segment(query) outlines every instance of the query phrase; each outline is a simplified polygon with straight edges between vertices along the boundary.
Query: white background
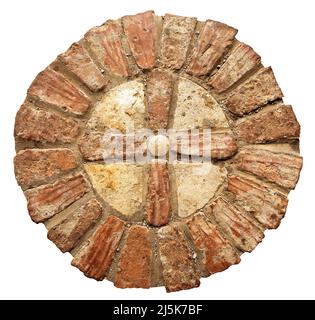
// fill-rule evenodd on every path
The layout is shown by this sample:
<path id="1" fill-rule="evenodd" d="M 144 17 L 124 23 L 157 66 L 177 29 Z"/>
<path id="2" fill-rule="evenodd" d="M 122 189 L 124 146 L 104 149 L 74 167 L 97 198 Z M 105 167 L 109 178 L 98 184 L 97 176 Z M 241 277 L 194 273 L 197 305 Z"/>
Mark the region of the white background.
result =
<path id="1" fill-rule="evenodd" d="M 0 298 L 118 299 L 268 299 L 315 298 L 315 284 L 314 267 L 315 263 L 314 232 L 315 225 L 314 150 L 315 109 L 314 102 L 314 37 L 315 25 L 313 0 L 286 1 L 241 1 L 230 0 L 152 1 L 92 0 L 84 1 L 34 0 L 22 1 L 0 1 L 1 60 L 0 75 L 1 86 L 0 111 L 0 198 Z M 196 16 L 200 21 L 209 18 L 227 23 L 239 29 L 238 38 L 254 47 L 262 57 L 264 64 L 272 66 L 285 96 L 285 102 L 293 105 L 302 127 L 301 150 L 304 160 L 304 167 L 298 187 L 290 195 L 290 202 L 286 217 L 277 231 L 268 231 L 262 244 L 252 253 L 243 255 L 241 264 L 232 267 L 227 271 L 202 280 L 201 288 L 166 295 L 163 287 L 147 290 L 136 289 L 118 290 L 108 280 L 98 283 L 85 277 L 76 269 L 70 266 L 71 258 L 69 254 L 63 255 L 46 237 L 45 226 L 32 223 L 28 216 L 25 199 L 15 181 L 13 170 L 14 145 L 13 130 L 15 114 L 23 101 L 28 87 L 33 78 L 73 42 L 81 38 L 90 27 L 101 24 L 108 19 L 144 11 L 153 8 L 157 14 L 171 13 L 188 16 Z"/>

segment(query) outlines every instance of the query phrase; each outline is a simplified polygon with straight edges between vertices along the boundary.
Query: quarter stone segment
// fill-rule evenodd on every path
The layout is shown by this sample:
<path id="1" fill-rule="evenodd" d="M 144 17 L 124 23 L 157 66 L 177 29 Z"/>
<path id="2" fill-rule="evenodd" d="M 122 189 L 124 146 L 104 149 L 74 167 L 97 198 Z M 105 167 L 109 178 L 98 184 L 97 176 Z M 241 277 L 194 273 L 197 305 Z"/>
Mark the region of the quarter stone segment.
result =
<path id="1" fill-rule="evenodd" d="M 238 264 L 240 262 L 240 258 L 238 253 L 224 237 L 220 233 L 214 225 L 207 221 L 203 213 L 198 213 L 192 217 L 187 223 L 190 233 L 193 239 L 195 245 L 202 253 L 202 264 L 207 273 L 212 274 L 226 270 L 229 267 L 234 264 Z"/>
<path id="2" fill-rule="evenodd" d="M 178 225 L 171 225 L 160 228 L 158 232 L 158 240 L 159 252 L 163 270 L 164 284 L 168 292 L 172 292 L 197 287 L 200 285 L 199 277 L 200 278 L 199 272 L 197 271 L 193 257 L 193 253 L 189 247 L 187 241 L 183 232 Z"/>
<path id="3" fill-rule="evenodd" d="M 217 102 L 204 88 L 185 78 L 179 78 L 178 85 L 178 91 L 176 108 L 174 118 L 173 128 L 177 130 L 184 130 L 207 127 L 208 128 L 224 128 L 229 127 L 226 117 L 220 106 Z"/>
<path id="4" fill-rule="evenodd" d="M 78 175 L 58 181 L 52 184 L 45 185 L 32 189 L 26 191 L 25 194 L 28 201 L 28 208 L 30 216 L 35 223 L 42 222 L 50 218 L 63 210 L 79 199 L 90 190 L 88 183 L 82 175 L 78 173 Z"/>
<path id="5" fill-rule="evenodd" d="M 283 97 L 283 94 L 281 90 L 278 85 L 273 72 L 270 67 L 268 68 L 264 68 L 258 72 L 252 77 L 239 87 L 234 90 L 228 98 L 226 102 L 227 108 L 233 113 L 240 116 L 244 115 L 257 109 L 258 108 Z"/>
<path id="6" fill-rule="evenodd" d="M 143 69 L 149 69 L 154 67 L 156 63 L 156 49 L 157 33 L 157 29 L 155 21 L 155 16 L 153 11 L 146 11 L 148 12 L 140 13 L 135 15 L 125 16 L 122 19 L 125 32 L 132 52 L 138 66 Z"/>
<path id="7" fill-rule="evenodd" d="M 194 213 L 202 208 L 213 198 L 224 182 L 227 174 L 225 169 L 211 163 L 186 163 L 174 163 L 174 169 L 177 189 L 178 207 L 178 215 L 181 217 L 186 217 Z"/>
<path id="8" fill-rule="evenodd" d="M 55 243 L 56 246 L 63 252 L 71 251 L 82 237 L 96 222 L 102 213 L 102 207 L 98 201 L 94 198 L 89 201 L 82 207 L 73 212 L 72 214 L 60 223 L 51 228 L 48 233 L 48 238 Z"/>
<path id="9" fill-rule="evenodd" d="M 154 70 L 149 73 L 147 80 L 146 91 L 146 101 L 148 117 L 148 127 L 152 130 L 157 130 L 166 128 L 168 124 L 169 115 L 169 111 L 172 97 L 172 76 L 168 72 L 160 70 Z"/>
<path id="10" fill-rule="evenodd" d="M 191 75 L 200 76 L 208 74 L 214 68 L 221 58 L 227 51 L 231 46 L 234 40 L 237 30 L 225 24 L 216 21 L 208 20 L 205 24 L 201 33 L 199 37 L 197 45 L 194 52 L 189 66 L 187 70 Z"/>
<path id="11" fill-rule="evenodd" d="M 302 169 L 303 161 L 302 157 L 292 154 L 287 154 L 252 148 L 246 148 L 241 150 L 236 159 L 236 165 L 238 169 L 251 173 L 270 182 L 272 182 L 282 187 L 290 189 L 294 189 L 298 181 L 301 169 Z"/>
<path id="12" fill-rule="evenodd" d="M 61 74 L 48 67 L 48 68 L 38 74 L 38 75 L 33 82 L 28 91 L 29 95 L 35 98 L 38 98 L 39 100 L 52 105 L 60 109 L 67 111 L 76 115 L 81 115 L 85 114 L 88 110 L 90 106 L 91 102 L 89 98 L 81 91 L 77 88 L 71 83 Z"/>
<path id="13" fill-rule="evenodd" d="M 145 227 L 135 225 L 130 228 L 126 241 L 121 253 L 118 266 L 118 270 L 115 279 L 115 286 L 121 288 L 150 288 L 151 284 L 152 256 L 153 257 L 150 239 L 150 231 Z"/>
<path id="14" fill-rule="evenodd" d="M 109 216 L 104 223 L 100 225 L 89 240 L 74 257 L 72 264 L 84 273 L 88 277 L 99 281 L 104 279 L 108 270 L 112 264 L 113 258 L 117 249 L 125 228 L 124 226 L 124 222 L 115 216 Z"/>
<path id="15" fill-rule="evenodd" d="M 102 89 L 106 86 L 107 82 L 103 76 L 101 72 L 91 58 L 86 50 L 82 45 L 78 43 L 74 43 L 67 51 L 59 56 L 59 58 L 64 64 L 70 72 L 77 76 L 77 78 L 87 86 L 91 91 L 96 92 Z"/>
<path id="16" fill-rule="evenodd" d="M 177 70 L 182 68 L 185 61 L 188 50 L 195 27 L 197 21 L 196 18 L 184 17 L 169 14 L 165 14 L 163 26 L 161 41 L 161 62 L 165 67 Z"/>
<path id="17" fill-rule="evenodd" d="M 143 191 L 145 183 L 144 170 L 143 166 L 132 164 L 119 163 L 117 164 L 108 164 L 104 165 L 100 164 L 86 164 L 85 169 L 91 180 L 93 186 L 97 193 L 111 206 L 125 216 L 130 216 L 132 215 L 141 209 L 143 202 Z"/>
<path id="18" fill-rule="evenodd" d="M 247 212 L 252 215 L 265 227 L 271 229 L 276 229 L 280 224 L 281 220 L 284 216 L 288 202 L 286 195 L 260 182 L 255 181 L 251 179 L 239 176 L 233 175 L 229 177 L 227 190 L 235 195 L 238 205 L 244 209 Z"/>
<path id="19" fill-rule="evenodd" d="M 73 142 L 79 133 L 79 128 L 77 123 L 75 120 L 66 118 L 57 114 L 36 108 L 26 101 L 17 113 L 15 125 L 15 136 L 22 139 L 45 143 L 53 143 L 57 142 L 68 143 Z"/>
<path id="20" fill-rule="evenodd" d="M 259 55 L 249 46 L 241 42 L 233 51 L 226 61 L 222 66 L 212 78 L 210 84 L 219 94 L 230 88 L 234 84 L 244 77 L 249 72 L 260 65 L 261 59 Z"/>
<path id="21" fill-rule="evenodd" d="M 15 170 L 15 174 L 18 182 L 22 187 L 27 188 L 33 186 L 34 184 L 41 183 L 48 178 L 53 178 L 60 174 L 63 174 L 78 167 L 78 162 L 73 152 L 69 149 L 29 149 L 25 150 L 21 150 L 16 156 L 14 160 Z"/>
<path id="22" fill-rule="evenodd" d="M 231 243 L 235 245 L 238 249 L 246 252 L 250 252 L 261 242 L 264 237 L 263 233 L 260 229 L 244 216 L 231 204 L 221 197 L 219 197 L 211 206 L 212 209 L 210 214 L 216 221 L 227 237 L 231 239 Z"/>
<path id="23" fill-rule="evenodd" d="M 117 22 L 110 20 L 103 25 L 98 27 L 94 27 L 85 34 L 85 39 L 95 56 L 97 60 L 104 69 L 109 73 L 118 76 L 123 77 L 127 77 L 129 74 L 129 68 L 128 64 L 127 59 L 123 50 L 121 36 L 121 28 Z"/>
<path id="24" fill-rule="evenodd" d="M 166 164 L 154 163 L 150 164 L 150 168 L 148 184 L 148 189 L 146 202 L 145 215 L 148 223 L 154 226 L 161 226 L 167 224 L 169 221 L 171 206 L 169 178 L 168 168 Z"/>
<path id="25" fill-rule="evenodd" d="M 241 139 L 248 143 L 253 144 L 272 142 L 279 140 L 295 140 L 299 139 L 300 131 L 300 126 L 298 122 L 291 106 L 281 105 L 277 105 L 266 108 L 258 113 L 245 118 L 236 123 L 236 132 Z"/>

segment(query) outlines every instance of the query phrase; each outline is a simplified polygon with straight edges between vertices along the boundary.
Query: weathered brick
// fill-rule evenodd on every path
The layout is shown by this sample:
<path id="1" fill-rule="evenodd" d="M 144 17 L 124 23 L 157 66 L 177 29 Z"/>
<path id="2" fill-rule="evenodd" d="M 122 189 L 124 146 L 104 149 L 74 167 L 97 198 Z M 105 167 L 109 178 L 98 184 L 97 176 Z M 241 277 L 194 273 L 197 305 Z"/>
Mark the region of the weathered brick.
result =
<path id="1" fill-rule="evenodd" d="M 71 83 L 61 74 L 48 67 L 37 76 L 28 90 L 29 95 L 42 101 L 64 110 L 72 113 L 77 115 L 81 115 L 87 112 L 90 106 L 91 102 L 89 98 L 81 91 L 77 88 Z"/>
<path id="2" fill-rule="evenodd" d="M 299 139 L 300 131 L 300 127 L 293 110 L 291 106 L 277 105 L 276 106 L 268 107 L 256 114 L 247 117 L 241 120 L 236 123 L 236 131 L 240 138 L 247 142 L 252 144 L 259 143 L 271 142 L 279 140 L 294 140 Z"/>
<path id="3" fill-rule="evenodd" d="M 106 86 L 107 82 L 103 76 L 101 72 L 91 58 L 86 50 L 82 45 L 78 43 L 74 43 L 66 52 L 59 56 L 59 59 L 64 63 L 68 70 L 77 76 L 91 91 L 96 92 L 102 89 Z"/>
<path id="4" fill-rule="evenodd" d="M 18 152 L 14 160 L 15 173 L 18 183 L 23 187 L 30 187 L 37 183 L 42 183 L 44 179 L 55 177 L 60 174 L 66 173 L 68 171 L 78 167 L 78 162 L 73 152 L 68 149 L 28 149 Z"/>
<path id="5" fill-rule="evenodd" d="M 256 182 L 251 179 L 233 175 L 229 177 L 227 190 L 234 194 L 236 197 L 237 203 L 246 211 L 254 216 L 261 224 L 267 228 L 274 229 L 278 227 L 283 217 L 284 217 L 288 201 L 287 197 L 281 193 L 260 182 Z"/>
<path id="6" fill-rule="evenodd" d="M 229 88 L 238 81 L 250 71 L 256 67 L 260 64 L 261 60 L 260 56 L 249 46 L 241 42 L 233 51 L 226 61 L 213 77 L 210 81 L 210 85 L 219 93 L 223 92 Z"/>
<path id="7" fill-rule="evenodd" d="M 115 286 L 121 288 L 150 288 L 151 284 L 152 255 L 152 250 L 150 240 L 150 231 L 145 227 L 135 225 L 130 228 L 126 241 L 121 253 L 115 280 Z"/>
<path id="8" fill-rule="evenodd" d="M 124 222 L 115 216 L 109 216 L 105 222 L 99 226 L 87 243 L 74 257 L 72 264 L 84 273 L 88 277 L 98 280 L 102 280 L 105 278 L 106 274 L 112 263 L 113 258 L 117 249 L 125 228 L 124 226 Z"/>
<path id="9" fill-rule="evenodd" d="M 195 245 L 202 253 L 202 262 L 203 266 L 207 272 L 211 274 L 223 271 L 232 265 L 240 263 L 240 258 L 238 253 L 225 238 L 223 238 L 215 226 L 207 221 L 203 213 L 196 213 L 187 223 L 190 233 L 193 239 Z"/>
<path id="10" fill-rule="evenodd" d="M 234 90 L 228 98 L 225 104 L 228 109 L 233 113 L 237 115 L 241 116 L 269 103 L 283 97 L 283 94 L 281 90 L 278 85 L 271 67 L 268 68 L 264 68 L 258 72 L 252 77 L 239 87 Z"/>
<path id="11" fill-rule="evenodd" d="M 82 175 L 78 173 L 78 175 L 55 182 L 55 183 L 42 186 L 32 189 L 26 191 L 25 194 L 28 201 L 28 208 L 30 216 L 35 223 L 42 222 L 50 218 L 64 209 L 82 197 L 86 193 L 89 191 L 89 187 L 88 183 Z"/>
<path id="12" fill-rule="evenodd" d="M 303 161 L 302 157 L 292 154 L 287 154 L 252 148 L 248 148 L 241 150 L 236 159 L 236 165 L 238 169 L 254 174 L 259 177 L 267 180 L 285 188 L 294 189 L 298 181 L 301 169 L 302 169 Z"/>
<path id="13" fill-rule="evenodd" d="M 230 239 L 232 244 L 239 249 L 246 252 L 250 252 L 261 242 L 264 237 L 263 232 L 232 205 L 220 196 L 212 205 L 211 216 L 213 216 L 216 221 L 228 239 Z"/>
<path id="14" fill-rule="evenodd" d="M 211 158 L 217 160 L 223 160 L 232 157 L 236 153 L 238 149 L 237 142 L 233 135 L 231 131 L 218 131 L 206 132 L 198 130 L 198 132 L 193 131 L 191 134 L 188 134 L 176 136 L 176 144 L 172 145 L 171 149 L 175 152 L 185 155 L 198 156 L 209 157 L 209 154 L 211 154 Z"/>
<path id="15" fill-rule="evenodd" d="M 48 142 L 52 143 L 56 142 L 69 143 L 73 141 L 79 133 L 79 128 L 77 123 L 75 120 L 66 118 L 54 113 L 34 108 L 29 102 L 25 102 L 17 113 L 15 125 L 15 136 L 23 139 L 36 141 L 39 142 Z"/>
<path id="16" fill-rule="evenodd" d="M 148 126 L 151 130 L 155 130 L 164 129 L 167 127 L 169 115 L 169 110 L 171 102 L 172 96 L 172 76 L 168 72 L 160 70 L 155 70 L 149 73 L 147 80 L 146 93 L 146 101 L 148 116 Z"/>
<path id="17" fill-rule="evenodd" d="M 129 76 L 129 68 L 128 64 L 127 59 L 123 50 L 121 38 L 121 29 L 117 22 L 109 20 L 103 25 L 99 27 L 95 27 L 86 33 L 85 38 L 98 61 L 106 71 L 115 75 L 125 77 Z"/>
<path id="18" fill-rule="evenodd" d="M 183 66 L 195 27 L 197 21 L 196 18 L 178 16 L 169 14 L 165 14 L 164 19 L 161 42 L 161 61 L 164 66 L 173 69 L 179 69 Z"/>
<path id="19" fill-rule="evenodd" d="M 143 69 L 149 69 L 154 67 L 156 63 L 156 51 L 157 29 L 155 21 L 155 16 L 153 11 L 146 11 L 148 12 L 140 13 L 135 15 L 125 16 L 122 19 L 125 32 L 132 52 L 138 66 Z"/>
<path id="20" fill-rule="evenodd" d="M 171 206 L 170 205 L 170 192 L 169 179 L 168 168 L 166 164 L 154 163 L 150 165 L 149 179 L 148 182 L 147 200 L 145 211 L 145 215 L 148 223 L 154 226 L 161 226 L 167 224 L 169 220 Z"/>
<path id="21" fill-rule="evenodd" d="M 220 59 L 233 43 L 237 30 L 225 24 L 216 21 L 208 20 L 205 24 L 201 33 L 199 37 L 197 45 L 193 53 L 191 61 L 187 71 L 191 74 L 198 76 L 205 75 L 209 73 L 216 65 Z"/>
<path id="22" fill-rule="evenodd" d="M 158 240 L 160 257 L 163 269 L 164 284 L 168 292 L 170 292 L 197 287 L 200 285 L 199 277 L 200 277 L 199 273 L 196 268 L 192 252 L 189 248 L 184 234 L 178 225 L 171 225 L 160 228 L 158 232 Z"/>
<path id="23" fill-rule="evenodd" d="M 50 229 L 48 233 L 48 238 L 55 243 L 56 246 L 63 252 L 71 251 L 82 237 L 96 222 L 99 217 L 102 213 L 102 207 L 98 201 L 94 198 L 89 201 L 83 206 L 74 212 L 68 217 L 60 223 Z"/>

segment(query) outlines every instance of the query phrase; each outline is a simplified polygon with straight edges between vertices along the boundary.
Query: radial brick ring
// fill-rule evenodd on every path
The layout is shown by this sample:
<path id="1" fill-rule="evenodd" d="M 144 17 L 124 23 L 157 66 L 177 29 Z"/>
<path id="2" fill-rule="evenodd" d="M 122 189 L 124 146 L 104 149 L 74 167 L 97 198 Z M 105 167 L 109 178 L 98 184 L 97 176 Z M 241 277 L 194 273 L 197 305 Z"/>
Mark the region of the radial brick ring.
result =
<path id="1" fill-rule="evenodd" d="M 201 279 L 239 263 L 242 253 L 251 251 L 263 240 L 265 230 L 277 228 L 286 211 L 288 193 L 296 186 L 302 166 L 302 159 L 299 155 L 299 141 L 300 127 L 291 106 L 283 103 L 283 95 L 271 68 L 262 66 L 260 57 L 251 47 L 235 39 L 237 30 L 225 24 L 210 20 L 200 22 L 193 18 L 167 14 L 163 17 L 156 16 L 153 10 L 109 21 L 91 29 L 36 77 L 28 90 L 28 94 L 16 117 L 15 132 L 17 154 L 14 161 L 17 180 L 27 198 L 29 215 L 35 223 L 44 223 L 48 230 L 48 237 L 63 252 L 70 252 L 73 256 L 72 264 L 89 277 L 98 280 L 108 279 L 120 288 L 144 288 L 164 286 L 168 292 L 198 287 Z M 121 161 L 107 161 L 115 156 L 104 140 L 104 133 L 110 130 L 121 131 Z M 131 126 L 134 130 L 151 129 L 152 135 L 135 136 L 128 131 Z M 125 161 L 148 154 L 152 156 L 151 161 Z M 208 161 L 192 161 L 205 155 L 207 145 L 211 147 Z M 132 152 L 126 147 L 131 136 L 135 142 Z M 177 134 L 184 131 L 189 133 L 179 139 Z M 158 161 L 160 155 L 164 160 Z"/>

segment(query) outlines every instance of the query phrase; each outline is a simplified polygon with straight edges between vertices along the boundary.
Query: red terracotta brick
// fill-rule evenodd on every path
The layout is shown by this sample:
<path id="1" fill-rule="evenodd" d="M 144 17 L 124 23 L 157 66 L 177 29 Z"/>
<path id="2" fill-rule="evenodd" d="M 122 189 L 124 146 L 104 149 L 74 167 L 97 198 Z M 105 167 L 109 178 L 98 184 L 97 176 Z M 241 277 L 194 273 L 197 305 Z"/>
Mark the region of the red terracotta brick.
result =
<path id="1" fill-rule="evenodd" d="M 150 165 L 150 170 L 148 184 L 147 200 L 145 211 L 145 215 L 148 223 L 154 226 L 161 226 L 167 224 L 169 221 L 171 207 L 169 179 L 168 168 L 166 164 L 155 163 Z"/>
<path id="2" fill-rule="evenodd" d="M 101 225 L 100 225 L 84 247 L 75 255 L 72 264 L 84 273 L 88 277 L 98 280 L 102 280 L 105 278 L 106 274 L 112 263 L 113 258 L 117 249 L 125 228 L 124 226 L 124 222 L 115 216 L 109 216 L 105 222 Z"/>
<path id="3" fill-rule="evenodd" d="M 237 142 L 233 135 L 231 131 L 213 131 L 208 133 L 206 132 L 200 131 L 198 132 L 193 132 L 189 135 L 178 136 L 177 141 L 175 145 L 171 147 L 172 151 L 176 151 L 182 155 L 201 156 L 208 157 L 210 151 L 212 159 L 219 160 L 223 160 L 232 157 L 237 152 L 238 148 Z"/>
<path id="4" fill-rule="evenodd" d="M 157 29 L 155 21 L 155 16 L 153 11 L 146 11 L 148 12 L 141 13 L 134 15 L 128 16 L 124 16 L 122 19 L 125 32 L 132 52 L 138 66 L 143 69 L 149 69 L 154 67 L 156 63 L 156 51 Z"/>
<path id="5" fill-rule="evenodd" d="M 261 60 L 260 56 L 249 46 L 241 42 L 233 51 L 226 61 L 222 66 L 212 78 L 209 84 L 219 93 L 225 91 L 238 81 L 244 77 L 247 73 L 260 64 Z"/>
<path id="6" fill-rule="evenodd" d="M 19 151 L 14 160 L 15 169 L 15 173 L 18 183 L 23 187 L 30 187 L 37 183 L 42 183 L 44 179 L 55 177 L 60 174 L 66 173 L 68 171 L 78 167 L 78 162 L 73 152 L 68 149 L 30 149 Z"/>
<path id="7" fill-rule="evenodd" d="M 234 90 L 228 98 L 225 104 L 228 109 L 233 113 L 237 115 L 241 116 L 269 103 L 283 97 L 282 92 L 278 85 L 273 72 L 270 67 L 268 68 L 264 68 L 258 72 L 252 77 L 239 87 Z"/>
<path id="8" fill-rule="evenodd" d="M 117 22 L 109 20 L 103 25 L 99 27 L 95 27 L 86 33 L 85 38 L 98 61 L 106 71 L 115 75 L 125 77 L 129 76 L 129 68 L 128 64 L 127 59 L 123 50 L 121 36 L 121 29 Z"/>
<path id="9" fill-rule="evenodd" d="M 271 142 L 279 140 L 294 140 L 299 139 L 300 131 L 300 126 L 296 118 L 291 106 L 279 105 L 269 107 L 256 114 L 247 117 L 236 123 L 236 131 L 240 138 L 250 144 Z"/>
<path id="10" fill-rule="evenodd" d="M 66 52 L 59 56 L 59 58 L 71 72 L 77 76 L 91 91 L 96 92 L 102 89 L 106 86 L 107 82 L 103 76 L 101 72 L 91 58 L 86 50 L 82 45 L 78 43 L 74 43 Z"/>
<path id="11" fill-rule="evenodd" d="M 248 178 L 233 175 L 229 177 L 227 190 L 234 194 L 236 197 L 237 202 L 243 209 L 251 214 L 264 226 L 271 229 L 276 229 L 284 216 L 288 202 L 287 196 L 279 192 L 262 183 L 263 182 L 258 183 Z"/>
<path id="12" fill-rule="evenodd" d="M 77 115 L 81 115 L 87 112 L 90 106 L 91 102 L 89 98 L 82 92 L 71 83 L 61 74 L 48 67 L 47 69 L 38 74 L 38 75 L 33 82 L 28 91 L 29 95 L 42 101 Z"/>
<path id="13" fill-rule="evenodd" d="M 158 232 L 158 241 L 160 257 L 163 269 L 164 284 L 168 292 L 176 291 L 197 287 L 201 284 L 199 280 L 200 276 L 196 268 L 192 252 L 189 248 L 183 232 L 177 225 L 171 225 L 160 228 Z"/>
<path id="14" fill-rule="evenodd" d="M 202 264 L 206 271 L 211 274 L 223 271 L 232 265 L 240 263 L 240 258 L 238 253 L 225 238 L 223 238 L 215 226 L 207 221 L 203 213 L 198 213 L 191 218 L 187 223 L 190 233 L 193 239 L 195 245 L 202 253 Z"/>
<path id="15" fill-rule="evenodd" d="M 118 269 L 115 280 L 115 286 L 121 288 L 150 288 L 151 284 L 152 251 L 150 240 L 150 231 L 145 227 L 135 225 L 130 228 L 125 244 L 122 250 L 119 262 Z"/>
<path id="16" fill-rule="evenodd" d="M 48 142 L 52 143 L 57 142 L 68 143 L 73 142 L 79 133 L 79 128 L 77 122 L 74 120 L 66 118 L 54 113 L 34 108 L 29 102 L 25 102 L 21 107 L 16 117 L 15 128 L 15 136 L 19 138 L 41 142 Z"/>
<path id="17" fill-rule="evenodd" d="M 184 17 L 168 14 L 164 15 L 164 21 L 162 33 L 161 44 L 161 61 L 164 66 L 173 69 L 181 69 L 185 61 L 187 53 L 191 40 L 195 27 L 197 21 L 196 18 Z"/>
<path id="18" fill-rule="evenodd" d="M 251 252 L 262 240 L 264 236 L 263 232 L 249 220 L 244 216 L 231 204 L 221 197 L 219 197 L 212 205 L 211 215 L 216 221 L 228 239 L 230 239 L 232 244 L 240 250 L 247 252 Z"/>
<path id="19" fill-rule="evenodd" d="M 264 150 L 251 148 L 246 148 L 239 153 L 236 160 L 236 165 L 238 169 L 254 174 L 259 177 L 267 180 L 285 188 L 294 189 L 298 181 L 301 169 L 302 169 L 303 161 L 302 157 L 292 154 L 286 154 Z"/>
<path id="20" fill-rule="evenodd" d="M 56 246 L 63 252 L 71 251 L 82 237 L 96 222 L 99 217 L 102 213 L 102 207 L 98 201 L 93 198 L 67 218 L 49 230 L 48 234 L 48 238 L 55 243 Z"/>
<path id="21" fill-rule="evenodd" d="M 225 24 L 216 21 L 208 20 L 205 24 L 201 33 L 199 37 L 197 45 L 193 53 L 191 61 L 189 67 L 187 71 L 193 75 L 199 76 L 208 74 L 214 68 L 221 58 L 230 47 L 234 40 L 237 30 Z"/>
<path id="22" fill-rule="evenodd" d="M 28 190 L 25 192 L 28 202 L 28 208 L 30 216 L 35 223 L 42 222 L 50 218 L 64 209 L 79 199 L 90 190 L 88 183 L 82 175 L 78 173 L 78 175 L 55 182 L 55 183 L 42 186 Z"/>
<path id="23" fill-rule="evenodd" d="M 153 130 L 165 129 L 167 127 L 169 116 L 169 110 L 171 102 L 172 96 L 172 76 L 167 72 L 160 70 L 155 70 L 149 73 L 147 80 L 146 93 L 146 101 L 148 116 L 148 127 Z"/>

